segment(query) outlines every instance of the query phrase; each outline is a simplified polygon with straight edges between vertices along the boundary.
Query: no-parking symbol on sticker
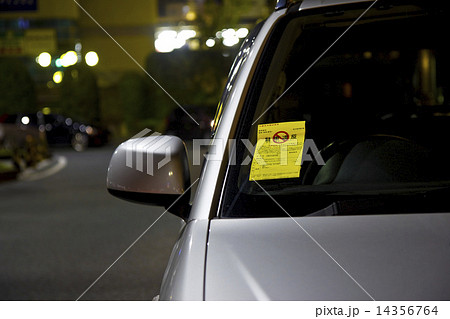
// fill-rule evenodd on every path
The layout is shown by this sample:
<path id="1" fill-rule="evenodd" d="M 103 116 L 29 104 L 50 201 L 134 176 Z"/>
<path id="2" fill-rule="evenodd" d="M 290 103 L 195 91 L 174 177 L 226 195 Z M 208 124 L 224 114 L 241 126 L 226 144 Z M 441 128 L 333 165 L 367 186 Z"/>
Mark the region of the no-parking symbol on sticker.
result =
<path id="1" fill-rule="evenodd" d="M 283 144 L 289 140 L 289 133 L 285 131 L 279 131 L 275 133 L 272 138 L 273 142 L 277 144 Z"/>

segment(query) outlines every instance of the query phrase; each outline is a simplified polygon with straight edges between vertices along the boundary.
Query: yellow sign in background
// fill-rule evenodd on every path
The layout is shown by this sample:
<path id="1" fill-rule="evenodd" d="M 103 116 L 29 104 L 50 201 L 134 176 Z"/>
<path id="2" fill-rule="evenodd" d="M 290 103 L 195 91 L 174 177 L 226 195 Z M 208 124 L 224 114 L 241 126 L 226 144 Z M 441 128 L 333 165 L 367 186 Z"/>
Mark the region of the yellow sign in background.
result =
<path id="1" fill-rule="evenodd" d="M 271 123 L 258 125 L 257 138 L 257 143 L 252 162 L 249 180 L 263 180 L 289 178 L 299 178 L 301 166 L 301 160 L 305 136 L 305 121 L 296 121 L 294 122 Z"/>

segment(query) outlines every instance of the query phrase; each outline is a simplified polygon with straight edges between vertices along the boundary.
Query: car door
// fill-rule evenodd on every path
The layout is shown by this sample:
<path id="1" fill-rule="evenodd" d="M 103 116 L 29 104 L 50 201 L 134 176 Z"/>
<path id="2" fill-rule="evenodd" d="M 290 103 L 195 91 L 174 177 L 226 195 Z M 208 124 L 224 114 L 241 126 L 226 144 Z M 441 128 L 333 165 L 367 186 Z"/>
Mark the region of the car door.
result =
<path id="1" fill-rule="evenodd" d="M 450 172 L 444 164 L 448 156 L 442 151 L 449 135 L 449 118 L 439 110 L 448 109 L 445 97 L 448 85 L 446 50 L 441 44 L 439 33 L 448 22 L 448 10 L 434 3 L 430 6 L 408 1 L 401 1 L 388 8 L 366 2 L 332 6 L 300 4 L 290 7 L 286 15 L 270 21 L 271 25 L 262 29 L 268 32 L 245 91 L 237 102 L 224 111 L 223 119 L 239 114 L 228 129 L 233 139 L 222 178 L 210 223 L 206 255 L 204 300 L 444 300 L 450 298 L 448 268 L 450 264 L 449 244 L 450 206 L 448 202 Z M 284 150 L 295 158 L 283 158 Z"/>

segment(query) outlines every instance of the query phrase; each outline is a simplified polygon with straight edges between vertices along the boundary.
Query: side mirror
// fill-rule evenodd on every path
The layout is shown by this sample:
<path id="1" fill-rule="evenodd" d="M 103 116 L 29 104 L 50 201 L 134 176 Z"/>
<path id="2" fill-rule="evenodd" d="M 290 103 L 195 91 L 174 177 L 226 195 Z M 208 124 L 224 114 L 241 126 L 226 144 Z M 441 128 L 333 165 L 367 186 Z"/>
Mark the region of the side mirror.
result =
<path id="1" fill-rule="evenodd" d="M 188 217 L 189 211 L 190 189 L 190 176 L 188 159 L 185 145 L 181 139 L 174 136 L 160 135 L 131 139 L 121 144 L 115 151 L 109 164 L 107 176 L 107 188 L 111 194 L 119 198 L 135 202 L 166 207 L 172 213 L 184 219 Z"/>

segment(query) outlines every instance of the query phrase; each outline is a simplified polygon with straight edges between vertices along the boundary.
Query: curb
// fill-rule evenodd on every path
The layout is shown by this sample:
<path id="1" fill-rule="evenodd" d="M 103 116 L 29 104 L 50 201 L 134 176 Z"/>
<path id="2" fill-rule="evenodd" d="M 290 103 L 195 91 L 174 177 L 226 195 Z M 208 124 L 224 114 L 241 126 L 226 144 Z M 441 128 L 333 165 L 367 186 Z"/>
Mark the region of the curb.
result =
<path id="1" fill-rule="evenodd" d="M 67 164 L 67 159 L 63 156 L 56 156 L 52 158 L 44 160 L 38 163 L 35 167 L 26 169 L 18 174 L 17 180 L 24 181 L 33 181 L 45 178 L 55 174 L 64 168 Z"/>

